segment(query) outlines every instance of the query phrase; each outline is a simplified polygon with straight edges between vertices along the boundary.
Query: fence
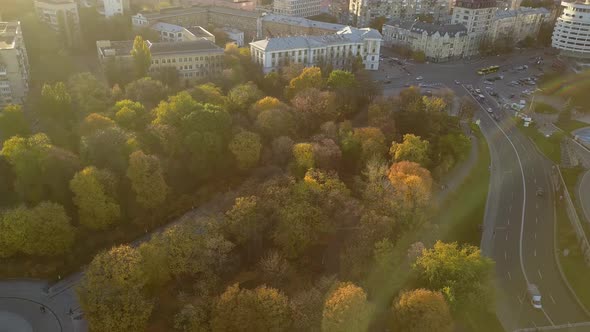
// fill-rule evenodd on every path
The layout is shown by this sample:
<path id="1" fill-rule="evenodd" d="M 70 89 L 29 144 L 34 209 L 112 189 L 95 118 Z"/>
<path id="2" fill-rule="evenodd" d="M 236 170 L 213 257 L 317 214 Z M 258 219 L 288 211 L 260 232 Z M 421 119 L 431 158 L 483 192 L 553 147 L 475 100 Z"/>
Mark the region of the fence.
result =
<path id="1" fill-rule="evenodd" d="M 569 194 L 569 192 L 566 186 L 560 170 L 559 166 L 556 166 L 556 171 L 560 178 L 556 182 L 556 187 L 561 194 L 560 201 L 565 201 L 565 205 L 568 218 L 576 234 L 576 236 L 586 263 L 590 267 L 590 245 L 587 238 L 584 230 L 577 214 L 577 212 Z M 560 188 L 563 190 L 559 190 Z"/>

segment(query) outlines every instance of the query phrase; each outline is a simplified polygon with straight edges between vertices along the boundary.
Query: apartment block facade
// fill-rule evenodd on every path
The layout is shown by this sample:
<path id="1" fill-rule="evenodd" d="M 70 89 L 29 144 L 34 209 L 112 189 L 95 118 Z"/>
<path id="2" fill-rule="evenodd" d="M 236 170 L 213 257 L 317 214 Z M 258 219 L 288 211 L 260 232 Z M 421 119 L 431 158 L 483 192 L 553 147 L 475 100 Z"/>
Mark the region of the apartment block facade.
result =
<path id="1" fill-rule="evenodd" d="M 10 104 L 23 104 L 28 93 L 29 87 L 29 67 L 27 54 L 21 29 L 20 22 L 0 22 L 0 108 Z"/>
<path id="2" fill-rule="evenodd" d="M 75 47 L 80 43 L 81 37 L 79 12 L 77 2 L 74 0 L 35 0 L 34 5 L 35 11 L 39 19 L 61 35 L 67 47 Z"/>
<path id="3" fill-rule="evenodd" d="M 583 59 L 587 63 L 590 59 L 590 1 L 583 2 L 570 2 L 562 1 L 561 4 L 563 11 L 561 15 L 557 20 L 552 37 L 552 46 L 560 51 L 561 54 L 568 57 Z"/>
<path id="4" fill-rule="evenodd" d="M 304 36 L 284 37 L 265 39 L 250 43 L 251 56 L 253 61 L 261 66 L 265 73 L 278 70 L 282 67 L 292 63 L 299 63 L 305 66 L 314 66 L 324 63 L 330 63 L 336 68 L 344 67 L 357 57 L 361 57 L 366 70 L 378 70 L 380 50 L 382 38 L 380 33 L 376 30 L 368 28 L 360 29 L 347 27 L 334 34 L 321 36 Z"/>
<path id="5" fill-rule="evenodd" d="M 496 4 L 494 0 L 456 0 L 451 21 L 452 24 L 461 24 L 465 26 L 467 30 L 469 40 L 467 49 L 464 50 L 464 56 L 469 57 L 479 54 L 479 46 L 482 41 L 487 38 L 495 18 L 495 13 L 497 9 Z"/>
<path id="6" fill-rule="evenodd" d="M 321 0 L 274 0 L 273 5 L 273 12 L 280 15 L 300 17 L 308 17 L 318 15 L 321 13 Z"/>
<path id="7" fill-rule="evenodd" d="M 489 37 L 493 40 L 497 40 L 501 38 L 510 38 L 515 42 L 521 41 L 527 38 L 527 37 L 536 38 L 542 25 L 550 17 L 550 12 L 544 8 L 535 8 L 519 7 L 518 9 L 510 10 L 497 10 L 495 14 L 495 18 L 489 33 Z"/>
<path id="8" fill-rule="evenodd" d="M 109 18 L 116 15 L 122 15 L 127 11 L 130 9 L 130 5 L 129 0 L 103 0 L 104 9 L 104 13 L 105 17 Z"/>

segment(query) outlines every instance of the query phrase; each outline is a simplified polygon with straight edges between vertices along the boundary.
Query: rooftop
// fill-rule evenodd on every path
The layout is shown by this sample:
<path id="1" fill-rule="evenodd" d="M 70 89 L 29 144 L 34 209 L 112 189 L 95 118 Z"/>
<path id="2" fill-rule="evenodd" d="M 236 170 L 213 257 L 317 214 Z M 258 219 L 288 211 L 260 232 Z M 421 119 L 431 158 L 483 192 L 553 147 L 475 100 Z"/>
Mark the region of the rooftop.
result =
<path id="1" fill-rule="evenodd" d="M 202 6 L 197 5 L 185 8 L 183 7 L 171 7 L 163 9 L 159 11 L 142 11 L 138 13 L 142 15 L 149 19 L 156 20 L 166 17 L 176 16 L 187 15 L 209 11 L 209 12 L 220 13 L 226 13 L 235 15 L 240 16 L 247 16 L 253 18 L 258 18 L 259 14 L 255 12 L 224 7 L 210 6 Z"/>
<path id="2" fill-rule="evenodd" d="M 521 7 L 515 10 L 497 10 L 495 14 L 495 18 L 497 19 L 501 19 L 511 17 L 515 17 L 521 15 L 534 15 L 536 14 L 549 15 L 550 13 L 547 9 L 542 7 L 538 8 Z"/>
<path id="3" fill-rule="evenodd" d="M 10 49 L 14 48 L 14 44 L 16 36 L 19 32 L 20 22 L 16 21 L 14 22 L 0 22 L 0 49 Z"/>
<path id="4" fill-rule="evenodd" d="M 76 4 L 75 0 L 35 0 L 35 2 L 58 5 L 65 4 Z"/>
<path id="5" fill-rule="evenodd" d="M 377 30 L 369 28 L 360 29 L 349 27 L 345 27 L 335 34 L 319 36 L 299 36 L 272 38 L 256 41 L 249 44 L 267 51 L 274 51 L 309 48 L 314 48 L 323 47 L 329 45 L 336 45 L 348 42 L 361 42 L 366 38 L 370 38 L 381 39 L 381 35 Z"/>
<path id="6" fill-rule="evenodd" d="M 219 47 L 209 40 L 200 39 L 202 40 L 171 42 L 156 42 L 152 43 L 147 41 L 152 55 L 160 55 L 172 53 L 181 53 L 199 51 L 218 50 L 223 53 L 223 49 Z M 115 56 L 125 56 L 130 55 L 133 47 L 133 40 L 127 41 L 110 41 L 109 45 L 99 46 L 102 53 L 113 52 Z M 100 41 L 96 43 L 104 43 Z"/>
<path id="7" fill-rule="evenodd" d="M 300 17 L 296 17 L 288 16 L 273 14 L 263 14 L 262 19 L 263 21 L 280 23 L 299 26 L 304 27 L 315 28 L 319 28 L 329 30 L 337 31 L 343 29 L 345 25 L 316 21 Z"/>
<path id="8" fill-rule="evenodd" d="M 177 25 L 161 22 L 159 22 L 154 24 L 150 27 L 154 30 L 160 31 L 175 32 L 181 32 L 185 29 L 182 27 Z"/>
<path id="9" fill-rule="evenodd" d="M 194 35 L 197 37 L 211 37 L 213 36 L 211 33 L 200 26 L 193 26 L 186 29 L 189 31 Z"/>
<path id="10" fill-rule="evenodd" d="M 496 3 L 495 0 L 456 0 L 455 8 L 456 7 L 473 9 L 492 8 L 496 7 Z"/>
<path id="11" fill-rule="evenodd" d="M 404 29 L 412 31 L 410 32 L 421 33 L 426 32 L 430 36 L 436 34 L 437 32 L 442 36 L 449 33 L 449 36 L 454 37 L 460 35 L 467 34 L 467 30 L 465 26 L 461 24 L 451 24 L 441 25 L 429 23 L 418 21 L 406 20 L 402 21 L 398 20 L 394 20 L 385 24 L 388 25 L 398 27 Z"/>

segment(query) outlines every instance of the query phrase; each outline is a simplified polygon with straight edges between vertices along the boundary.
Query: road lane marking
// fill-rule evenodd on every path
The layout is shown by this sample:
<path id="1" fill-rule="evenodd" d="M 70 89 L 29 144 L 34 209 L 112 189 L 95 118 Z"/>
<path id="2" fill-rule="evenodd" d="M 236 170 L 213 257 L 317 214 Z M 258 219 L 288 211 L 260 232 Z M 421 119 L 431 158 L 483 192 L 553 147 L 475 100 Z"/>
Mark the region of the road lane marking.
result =
<path id="1" fill-rule="evenodd" d="M 538 203 L 536 203 L 536 207 L 538 210 L 539 205 L 538 207 Z"/>
<path id="2" fill-rule="evenodd" d="M 538 234 L 534 233 L 534 238 L 537 239 L 537 235 Z"/>
<path id="3" fill-rule="evenodd" d="M 510 280 L 511 280 L 511 276 L 510 272 L 507 272 L 508 278 Z"/>
<path id="4" fill-rule="evenodd" d="M 523 301 L 518 295 L 517 297 L 518 301 L 521 305 L 523 302 Z"/>
<path id="5" fill-rule="evenodd" d="M 534 178 L 534 182 L 536 185 L 537 181 L 536 178 Z"/>
<path id="6" fill-rule="evenodd" d="M 551 325 L 555 326 L 554 322 L 553 322 L 549 316 L 543 308 L 541 308 L 542 311 L 547 319 L 550 323 Z"/>
<path id="7" fill-rule="evenodd" d="M 507 222 L 507 224 L 510 225 L 510 220 L 508 217 Z"/>
<path id="8" fill-rule="evenodd" d="M 509 212 L 511 212 L 512 206 L 511 204 L 509 207 Z"/>
<path id="9" fill-rule="evenodd" d="M 504 252 L 505 260 L 507 260 L 507 252 L 506 251 Z"/>
<path id="10" fill-rule="evenodd" d="M 506 241 L 508 241 L 508 234 L 506 234 Z"/>
<path id="11" fill-rule="evenodd" d="M 543 279 L 542 275 L 539 269 L 538 272 L 538 273 L 540 277 L 540 279 Z"/>
<path id="12" fill-rule="evenodd" d="M 554 299 L 551 294 L 549 296 L 553 303 L 556 304 L 556 301 Z"/>
<path id="13" fill-rule="evenodd" d="M 534 253 L 535 258 L 537 256 L 537 252 L 535 248 Z"/>

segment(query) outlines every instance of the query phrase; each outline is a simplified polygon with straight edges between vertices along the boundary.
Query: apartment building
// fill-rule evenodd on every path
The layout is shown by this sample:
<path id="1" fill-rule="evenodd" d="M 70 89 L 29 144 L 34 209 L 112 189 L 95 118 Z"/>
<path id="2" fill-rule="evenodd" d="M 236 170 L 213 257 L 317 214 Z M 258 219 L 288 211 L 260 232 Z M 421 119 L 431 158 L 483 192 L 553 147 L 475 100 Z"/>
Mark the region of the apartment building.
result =
<path id="1" fill-rule="evenodd" d="M 456 0 L 451 21 L 452 24 L 462 24 L 467 28 L 467 32 L 469 36 L 468 48 L 464 50 L 464 56 L 469 57 L 478 54 L 480 44 L 489 34 L 495 18 L 496 6 L 496 2 L 493 0 Z"/>
<path id="2" fill-rule="evenodd" d="M 321 0 L 274 0 L 273 5 L 273 12 L 280 15 L 300 17 L 308 17 L 318 15 L 321 13 Z"/>
<path id="3" fill-rule="evenodd" d="M 346 27 L 334 34 L 319 36 L 299 36 L 264 39 L 250 43 L 250 47 L 252 60 L 260 65 L 265 73 L 278 70 L 283 66 L 292 63 L 300 63 L 306 66 L 315 66 L 321 63 L 330 63 L 336 68 L 340 68 L 348 64 L 357 57 L 361 57 L 366 70 L 379 70 L 379 59 L 382 36 L 378 31 L 370 28 L 359 29 L 350 27 Z"/>
<path id="4" fill-rule="evenodd" d="M 552 38 L 552 46 L 560 51 L 560 54 L 568 57 L 577 58 L 588 62 L 590 58 L 590 1 L 583 2 L 570 2 L 562 1 L 561 4 L 563 10 L 561 15 L 556 22 Z"/>
<path id="5" fill-rule="evenodd" d="M 81 37 L 80 30 L 80 20 L 79 16 L 78 5 L 75 0 L 35 0 L 34 5 L 35 11 L 39 19 L 61 35 L 67 47 L 74 47 L 78 45 Z"/>
<path id="6" fill-rule="evenodd" d="M 468 46 L 469 38 L 466 27 L 461 24 L 456 24 L 440 25 L 410 20 L 398 20 L 389 22 L 383 25 L 382 33 L 384 45 L 391 46 L 402 46 L 407 47 L 415 51 L 423 51 L 427 60 L 434 62 L 443 62 L 464 57 L 464 51 Z"/>
<path id="7" fill-rule="evenodd" d="M 116 15 L 122 15 L 130 9 L 130 5 L 129 0 L 103 0 L 104 9 L 104 13 L 105 17 L 109 18 Z"/>
<path id="8" fill-rule="evenodd" d="M 222 28 L 222 31 L 226 34 L 228 38 L 234 42 L 239 47 L 243 47 L 244 45 L 244 32 L 240 30 L 231 28 L 224 27 L 226 28 Z"/>
<path id="9" fill-rule="evenodd" d="M 149 71 L 154 74 L 159 70 L 168 67 L 173 67 L 177 69 L 180 81 L 189 81 L 218 76 L 222 73 L 223 66 L 224 50 L 208 40 L 200 39 L 198 40 L 170 42 L 156 42 L 152 43 L 147 41 L 152 57 L 152 62 Z M 133 41 L 97 41 L 97 51 L 100 62 L 104 65 L 110 60 L 114 60 L 127 65 L 133 66 L 133 59 L 131 53 L 133 46 Z"/>
<path id="10" fill-rule="evenodd" d="M 10 104 L 23 104 L 26 98 L 28 92 L 29 72 L 28 58 L 21 30 L 20 22 L 0 22 L 0 108 Z"/>
<path id="11" fill-rule="evenodd" d="M 518 9 L 510 10 L 497 10 L 495 14 L 495 18 L 489 31 L 489 35 L 492 40 L 497 40 L 500 38 L 510 38 L 515 42 L 521 41 L 528 37 L 536 38 L 541 26 L 550 16 L 550 12 L 544 8 L 535 8 L 519 7 Z"/>

